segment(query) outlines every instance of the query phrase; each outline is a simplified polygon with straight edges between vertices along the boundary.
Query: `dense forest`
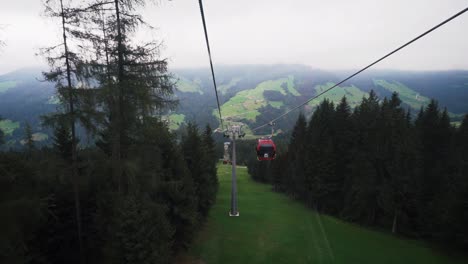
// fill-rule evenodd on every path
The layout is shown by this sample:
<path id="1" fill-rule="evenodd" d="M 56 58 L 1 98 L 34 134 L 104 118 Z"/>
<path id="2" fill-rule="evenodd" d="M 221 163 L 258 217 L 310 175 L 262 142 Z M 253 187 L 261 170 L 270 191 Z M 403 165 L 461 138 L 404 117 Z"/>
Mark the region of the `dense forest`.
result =
<path id="1" fill-rule="evenodd" d="M 77 150 L 78 178 L 75 183 L 70 170 L 70 133 L 57 130 L 53 147 L 36 148 L 31 139 L 24 151 L 0 153 L 0 207 L 3 213 L 0 219 L 0 262 L 7 263 L 80 263 L 80 255 L 86 263 L 170 263 L 170 259 L 179 251 L 186 248 L 206 217 L 208 210 L 214 201 L 217 189 L 214 148 L 210 128 L 200 132 L 195 125 L 189 125 L 180 143 L 162 122 L 154 121 L 146 125 L 141 135 L 132 135 L 134 141 L 129 146 L 128 157 L 123 161 L 126 166 L 119 191 L 117 182 L 113 179 L 110 155 L 98 146 Z M 79 211 L 81 230 L 79 238 L 76 215 Z"/>
<path id="2" fill-rule="evenodd" d="M 322 101 L 308 121 L 301 113 L 297 120 L 291 138 L 285 151 L 280 151 L 277 159 L 270 162 L 260 162 L 250 159 L 248 168 L 250 173 L 255 180 L 272 184 L 274 190 L 285 193 L 315 210 L 366 226 L 381 228 L 401 235 L 454 245 L 468 249 L 468 172 L 468 114 L 458 128 L 451 126 L 446 109 L 440 109 L 437 102 L 433 100 L 425 107 L 420 110 L 416 118 L 411 118 L 411 114 L 401 106 L 401 101 L 395 92 L 389 99 L 380 100 L 373 91 L 353 111 L 344 96 L 338 106 L 327 100 Z"/>
<path id="3" fill-rule="evenodd" d="M 155 29 L 140 15 L 146 0 L 43 0 L 43 16 L 57 25 L 59 42 L 40 50 L 39 54 L 49 65 L 36 88 L 45 88 L 46 92 L 29 92 L 31 80 L 5 87 L 0 112 L 7 124 L 16 123 L 9 133 L 0 131 L 0 263 L 172 263 L 177 255 L 189 248 L 197 231 L 203 227 L 218 192 L 217 162 L 223 151 L 223 133 L 214 134 L 212 129 L 219 125 L 212 91 L 210 75 L 203 69 L 174 74 L 169 71 L 168 60 L 160 57 L 161 42 L 149 38 Z M 255 159 L 255 140 L 240 140 L 237 146 L 238 164 L 246 165 L 253 180 L 271 184 L 274 191 L 286 194 L 314 210 L 365 226 L 381 229 L 403 236 L 452 245 L 467 250 L 468 245 L 468 115 L 460 117 L 467 108 L 466 71 L 433 74 L 431 84 L 421 83 L 427 73 L 409 77 L 399 73 L 401 78 L 415 87 L 415 92 L 397 81 L 387 82 L 376 73 L 355 79 L 339 91 L 346 94 L 339 103 L 341 93 L 332 94 L 337 101 L 324 100 L 319 104 L 309 104 L 304 107 L 306 114 L 278 120 L 276 140 L 278 156 L 274 161 L 260 162 Z M 263 73 L 264 67 L 252 65 L 234 70 L 221 67 L 221 107 L 233 111 L 224 113 L 227 122 L 239 120 L 250 129 L 284 113 L 292 106 L 302 102 L 340 80 L 340 76 L 296 66 L 276 65 Z M 455 101 L 453 114 L 433 100 L 426 104 L 419 93 L 426 92 L 439 98 L 444 106 Z M 270 132 L 268 127 L 249 135 L 254 138 Z M 440 89 L 450 78 L 449 93 Z M 360 102 L 350 99 L 362 94 L 366 95 Z M 451 124 L 450 113 L 457 119 L 457 126 Z M 256 113 L 249 118 L 241 116 L 248 111 Z M 230 100 L 236 97 L 240 103 L 236 107 Z M 254 107 L 243 110 L 239 105 Z M 46 140 L 37 140 L 40 133 Z M 392 93 L 396 89 L 407 93 Z"/>
<path id="4" fill-rule="evenodd" d="M 255 128 L 282 114 L 289 108 L 301 103 L 314 96 L 321 87 L 340 81 L 341 75 L 334 75 L 328 72 L 311 69 L 306 66 L 278 65 L 267 65 L 259 66 L 238 65 L 216 67 L 216 74 L 219 87 L 220 103 L 224 105 L 222 113 L 226 119 L 244 123 L 244 128 Z M 408 72 L 388 71 L 370 71 L 349 81 L 335 92 L 324 94 L 326 98 L 337 104 L 345 93 L 352 109 L 361 101 L 363 94 L 367 94 L 373 89 L 379 97 L 390 97 L 393 91 L 397 91 L 404 107 L 411 107 L 412 116 L 415 117 L 421 105 L 427 105 L 431 98 L 437 98 L 439 105 L 447 108 L 452 124 L 458 125 L 463 118 L 463 113 L 468 112 L 468 94 L 467 71 Z M 35 142 L 38 147 L 52 144 L 52 130 L 42 124 L 40 116 L 56 111 L 58 100 L 54 93 L 54 84 L 50 82 L 43 82 L 41 73 L 45 68 L 24 68 L 0 76 L 0 113 L 4 119 L 0 124 L 0 129 L 5 132 L 5 141 L 0 150 L 22 149 L 26 122 L 31 125 Z M 171 130 L 176 130 L 191 121 L 202 127 L 208 123 L 214 129 L 220 125 L 218 119 L 216 101 L 209 68 L 190 69 L 170 69 L 175 83 L 174 98 L 178 101 L 177 108 L 165 109 L 163 118 L 169 121 Z M 277 131 L 289 133 L 292 129 L 297 118 L 298 112 L 294 112 L 279 120 L 276 125 Z M 80 140 L 79 145 L 93 144 L 94 138 L 87 134 L 84 128 L 77 123 L 76 133 Z M 262 106 L 257 108 L 258 114 L 255 118 L 249 116 L 257 105 L 253 104 L 257 99 L 264 100 Z M 314 101 L 304 111 L 304 115 L 310 115 L 320 101 Z M 230 100 L 248 100 L 238 104 L 239 108 L 229 108 Z M 268 133 L 268 128 L 255 132 L 260 135 Z M 254 95 L 251 99 L 242 95 L 246 93 Z M 293 88 L 298 92 L 293 95 L 288 88 Z M 258 89 L 267 88 L 263 92 Z M 243 105 L 249 106 L 245 110 Z"/>
<path id="5" fill-rule="evenodd" d="M 134 34 L 141 26 L 148 26 L 136 11 L 145 2 L 140 0 L 84 1 L 73 7 L 69 1 L 44 1 L 44 15 L 60 23 L 61 42 L 40 52 L 50 64 L 50 70 L 43 73 L 45 79 L 55 85 L 58 102 L 56 111 L 42 117 L 42 124 L 53 131 L 53 145 L 39 148 L 34 141 L 31 126 L 26 124 L 22 149 L 0 153 L 0 234 L 0 263 L 170 263 L 175 255 L 189 245 L 194 234 L 202 225 L 215 198 L 217 190 L 215 143 L 209 126 L 202 130 L 190 122 L 179 137 L 169 131 L 168 125 L 161 118 L 160 113 L 175 106 L 177 102 L 173 100 L 174 79 L 167 69 L 167 61 L 159 59 L 159 43 L 153 42 L 133 41 Z M 89 146 L 78 145 L 77 126 L 84 130 L 93 140 Z M 1 132 L 0 142 L 4 142 Z"/>

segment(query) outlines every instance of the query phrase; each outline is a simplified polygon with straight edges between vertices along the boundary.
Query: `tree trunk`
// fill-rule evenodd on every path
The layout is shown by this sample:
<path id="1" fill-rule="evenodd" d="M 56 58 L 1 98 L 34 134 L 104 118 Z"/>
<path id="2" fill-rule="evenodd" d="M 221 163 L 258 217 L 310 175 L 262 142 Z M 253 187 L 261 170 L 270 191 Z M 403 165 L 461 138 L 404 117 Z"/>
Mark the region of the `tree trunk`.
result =
<path id="1" fill-rule="evenodd" d="M 60 0 L 61 10 L 62 24 L 63 36 L 63 40 L 65 52 L 65 57 L 67 77 L 67 82 L 69 93 L 68 100 L 69 106 L 70 122 L 72 137 L 72 148 L 71 152 L 72 156 L 71 164 L 73 188 L 74 192 L 75 208 L 77 228 L 77 233 L 79 245 L 79 251 L 80 263 L 84 259 L 83 256 L 82 232 L 81 221 L 81 213 L 79 193 L 79 184 L 77 168 L 77 156 L 76 135 L 75 122 L 74 107 L 73 94 L 71 80 L 71 71 L 69 59 L 69 54 L 66 34 L 65 23 L 66 25 L 63 4 L 63 0 Z"/>
<path id="2" fill-rule="evenodd" d="M 118 99 L 116 105 L 116 115 L 114 116 L 113 139 L 112 159 L 113 167 L 113 174 L 117 181 L 118 185 L 118 189 L 119 193 L 122 193 L 122 164 L 121 160 L 122 156 L 121 149 L 122 132 L 123 128 L 122 124 L 123 98 L 123 90 L 122 83 L 124 72 L 123 65 L 124 61 L 122 41 L 122 35 L 120 15 L 119 4 L 119 0 L 114 0 L 116 16 L 117 30 L 117 40 L 118 44 L 117 48 L 118 60 L 118 80 L 117 84 L 118 94 Z"/>

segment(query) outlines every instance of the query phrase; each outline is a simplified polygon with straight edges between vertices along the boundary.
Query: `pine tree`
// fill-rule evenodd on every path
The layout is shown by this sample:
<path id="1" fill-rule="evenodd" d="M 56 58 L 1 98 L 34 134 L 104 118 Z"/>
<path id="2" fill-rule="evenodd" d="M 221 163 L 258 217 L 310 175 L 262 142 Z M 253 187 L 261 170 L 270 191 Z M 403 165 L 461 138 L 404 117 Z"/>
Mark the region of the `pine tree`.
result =
<path id="1" fill-rule="evenodd" d="M 399 221 L 397 220 L 407 218 L 407 214 L 413 204 L 409 190 L 411 179 L 417 178 L 417 171 L 415 167 L 418 164 L 415 151 L 416 147 L 413 142 L 410 129 L 411 129 L 406 112 L 401 107 L 401 102 L 397 93 L 393 93 L 390 100 L 384 100 L 381 106 L 381 114 L 378 127 L 379 141 L 379 159 L 377 163 L 376 168 L 382 180 L 378 197 L 379 206 L 383 214 L 380 221 L 386 224 L 391 219 L 392 232 L 396 234 Z"/>
<path id="2" fill-rule="evenodd" d="M 138 161 L 138 187 L 138 192 L 150 194 L 151 200 L 156 203 L 167 206 L 166 214 L 172 225 L 174 230 L 172 241 L 172 250 L 186 249 L 190 243 L 196 230 L 199 218 L 198 209 L 198 199 L 195 189 L 195 184 L 187 167 L 180 147 L 177 145 L 175 136 L 169 132 L 168 128 L 157 118 L 152 118 L 147 120 L 141 129 L 142 133 L 140 137 L 136 141 L 138 145 L 131 153 L 131 156 L 136 156 Z"/>
<path id="3" fill-rule="evenodd" d="M 24 143 L 26 147 L 28 153 L 30 156 L 35 148 L 35 144 L 34 144 L 32 128 L 28 122 L 26 122 L 25 127 L 25 134 Z"/>
<path id="4" fill-rule="evenodd" d="M 421 228 L 421 232 L 424 236 L 429 237 L 436 232 L 442 226 L 441 221 L 441 213 L 437 211 L 444 208 L 438 204 L 443 200 L 444 187 L 447 180 L 447 171 L 443 168 L 447 168 L 448 162 L 448 158 L 447 152 L 450 146 L 451 136 L 452 132 L 446 111 L 442 114 L 439 109 L 438 104 L 434 99 L 429 104 L 419 116 L 416 121 L 416 129 L 421 142 L 420 154 L 422 158 L 422 168 L 421 175 L 419 179 L 420 191 L 418 195 L 418 221 Z"/>
<path id="5" fill-rule="evenodd" d="M 354 156 L 350 166 L 350 176 L 349 187 L 345 195 L 347 203 L 342 213 L 346 218 L 366 224 L 374 224 L 376 220 L 379 210 L 377 202 L 378 190 L 381 180 L 380 176 L 375 169 L 379 157 L 378 148 L 378 123 L 380 112 L 379 100 L 374 91 L 371 91 L 368 97 L 363 98 L 361 104 L 356 107 L 353 116 L 357 129 L 356 131 Z"/>
<path id="6" fill-rule="evenodd" d="M 279 184 L 281 185 L 280 189 L 287 188 L 290 194 L 293 194 L 299 198 L 299 199 L 304 200 L 306 196 L 305 181 L 305 176 L 304 171 L 305 167 L 304 162 L 304 156 L 306 153 L 306 135 L 307 123 L 304 115 L 300 113 L 292 132 L 291 138 L 288 149 L 288 163 L 287 174 L 291 175 L 291 179 L 285 180 L 288 178 L 284 176 L 284 181 L 280 181 Z"/>
<path id="7" fill-rule="evenodd" d="M 456 144 L 455 148 L 459 156 L 458 161 L 459 170 L 454 182 L 455 185 L 453 191 L 454 199 L 451 204 L 449 214 L 448 212 L 449 223 L 447 223 L 447 227 L 449 230 L 448 238 L 449 238 L 448 242 L 454 242 L 466 249 L 468 246 L 468 228 L 466 224 L 468 220 L 468 145 L 468 115 L 465 115 L 461 124 L 457 131 Z M 454 239 L 456 241 L 450 241 Z"/>
<path id="8" fill-rule="evenodd" d="M 200 214 L 200 221 L 207 216 L 209 209 L 214 202 L 215 196 L 217 190 L 216 181 L 212 178 L 214 178 L 213 164 L 207 168 L 206 165 L 213 162 L 208 160 L 211 158 L 207 156 L 206 147 L 208 146 L 204 146 L 205 140 L 200 135 L 197 125 L 191 123 L 187 123 L 186 132 L 182 139 L 182 149 L 186 163 L 195 185 L 195 192 L 198 199 L 198 211 Z M 210 171 L 206 170 L 211 168 Z"/>
<path id="9" fill-rule="evenodd" d="M 67 161 L 71 161 L 73 144 L 73 140 L 71 131 L 69 127 L 69 125 L 64 122 L 59 122 L 54 129 L 53 142 L 54 147 L 58 155 Z"/>
<path id="10" fill-rule="evenodd" d="M 326 211 L 330 210 L 327 198 L 335 192 L 339 188 L 332 178 L 335 174 L 334 170 L 333 151 L 333 130 L 332 121 L 335 109 L 333 103 L 325 99 L 317 108 L 312 116 L 307 129 L 307 141 L 306 146 L 308 150 L 305 157 L 305 184 L 308 193 L 307 204 L 314 207 L 318 210 L 322 210 Z"/>
<path id="11" fill-rule="evenodd" d="M 206 174 L 208 178 L 208 184 L 205 191 L 207 192 L 211 200 L 210 203 L 210 207 L 214 204 L 218 187 L 217 169 L 216 167 L 217 161 L 217 157 L 215 147 L 215 142 L 212 136 L 212 131 L 211 127 L 207 124 L 203 133 L 202 137 L 202 141 L 203 145 L 202 145 L 204 156 L 203 155 L 204 160 L 202 165 Z"/>
<path id="12" fill-rule="evenodd" d="M 289 152 L 288 150 L 284 150 L 284 151 L 278 154 L 276 158 L 272 163 L 271 182 L 273 186 L 273 190 L 277 192 L 287 192 L 286 187 L 289 182 L 288 181 L 289 177 L 287 175 L 293 177 L 293 175 L 288 173 L 291 165 L 290 163 Z M 300 197 L 301 193 L 298 193 L 297 196 Z M 251 164 L 248 164 L 248 168 L 250 168 Z M 287 193 L 291 194 L 291 190 Z M 257 162 L 255 159 L 253 162 Z M 301 194 L 304 196 L 306 194 Z"/>
<path id="13" fill-rule="evenodd" d="M 115 230 L 110 236 L 107 242 L 104 258 L 110 263 L 170 263 L 171 257 L 172 238 L 173 230 L 170 223 L 165 214 L 164 206 L 151 201 L 146 197 L 132 194 L 121 198 L 117 206 L 117 212 L 115 216 L 112 220 L 112 229 Z"/>
<path id="14" fill-rule="evenodd" d="M 347 101 L 346 97 L 343 97 L 338 105 L 337 105 L 333 121 L 333 126 L 334 134 L 333 138 L 334 154 L 333 158 L 335 162 L 335 180 L 337 187 L 336 192 L 332 197 L 333 200 L 330 206 L 334 214 L 337 214 L 342 211 L 344 205 L 345 185 L 350 180 L 349 177 L 350 172 L 349 167 L 353 158 L 353 154 L 355 138 L 355 130 L 351 115 L 351 109 Z"/>
<path id="15" fill-rule="evenodd" d="M 3 143 L 4 145 L 4 133 L 2 129 L 0 129 L 0 147 Z M 0 122 L 2 120 L 1 116 L 0 118 Z"/>

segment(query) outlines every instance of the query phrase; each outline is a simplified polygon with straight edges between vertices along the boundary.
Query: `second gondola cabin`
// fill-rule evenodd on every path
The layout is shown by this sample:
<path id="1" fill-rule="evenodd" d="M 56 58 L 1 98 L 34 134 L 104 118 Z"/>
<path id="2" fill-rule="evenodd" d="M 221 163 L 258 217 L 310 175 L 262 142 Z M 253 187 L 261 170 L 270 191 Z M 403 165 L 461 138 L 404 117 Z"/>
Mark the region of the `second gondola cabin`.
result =
<path id="1" fill-rule="evenodd" d="M 272 139 L 270 138 L 266 138 L 268 139 L 258 139 L 256 148 L 257 158 L 260 161 L 271 160 L 275 159 L 276 155 L 276 146 Z"/>

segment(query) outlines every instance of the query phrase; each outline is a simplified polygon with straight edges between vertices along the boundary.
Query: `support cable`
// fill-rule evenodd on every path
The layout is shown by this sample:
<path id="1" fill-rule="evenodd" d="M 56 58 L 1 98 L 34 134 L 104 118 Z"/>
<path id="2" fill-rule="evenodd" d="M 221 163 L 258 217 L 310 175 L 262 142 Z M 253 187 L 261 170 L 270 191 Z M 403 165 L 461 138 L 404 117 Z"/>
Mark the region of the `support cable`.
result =
<path id="1" fill-rule="evenodd" d="M 212 59 L 209 42 L 204 12 L 203 7 L 202 0 L 199 0 L 199 3 L 200 9 L 203 25 L 205 36 L 207 47 L 209 58 L 214 87 L 217 103 L 221 127 L 222 130 L 223 128 L 223 121 L 221 113 L 221 111 L 219 99 L 216 82 L 213 66 Z"/>

